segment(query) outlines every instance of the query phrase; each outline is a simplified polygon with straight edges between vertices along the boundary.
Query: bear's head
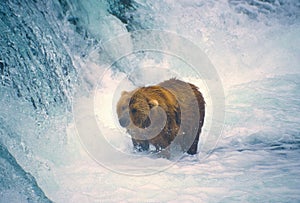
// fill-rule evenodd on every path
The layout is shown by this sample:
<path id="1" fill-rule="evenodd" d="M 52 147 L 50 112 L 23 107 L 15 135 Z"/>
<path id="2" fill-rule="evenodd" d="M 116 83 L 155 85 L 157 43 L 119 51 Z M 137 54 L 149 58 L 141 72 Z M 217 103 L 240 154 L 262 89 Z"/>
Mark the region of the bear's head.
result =
<path id="1" fill-rule="evenodd" d="M 123 127 L 127 127 L 130 123 L 129 107 L 129 103 L 133 92 L 122 91 L 121 96 L 117 104 L 117 113 L 120 125 Z"/>
<path id="2" fill-rule="evenodd" d="M 158 101 L 152 98 L 151 99 L 151 95 L 144 93 L 142 87 L 141 89 L 133 94 L 130 100 L 129 105 L 129 112 L 131 120 L 135 126 L 136 126 L 143 129 L 149 127 L 151 124 L 150 114 L 150 110 L 158 106 Z M 153 110 L 152 112 L 152 117 L 153 115 Z"/>
<path id="3" fill-rule="evenodd" d="M 130 92 L 123 91 L 120 99 L 118 102 L 117 107 L 117 111 L 119 122 L 122 127 L 130 128 L 130 124 L 132 124 L 137 127 L 142 129 L 146 128 L 150 126 L 151 122 L 149 115 L 152 108 L 158 106 L 158 101 L 149 97 L 149 95 L 143 93 L 143 88 L 140 89 L 136 91 Z"/>

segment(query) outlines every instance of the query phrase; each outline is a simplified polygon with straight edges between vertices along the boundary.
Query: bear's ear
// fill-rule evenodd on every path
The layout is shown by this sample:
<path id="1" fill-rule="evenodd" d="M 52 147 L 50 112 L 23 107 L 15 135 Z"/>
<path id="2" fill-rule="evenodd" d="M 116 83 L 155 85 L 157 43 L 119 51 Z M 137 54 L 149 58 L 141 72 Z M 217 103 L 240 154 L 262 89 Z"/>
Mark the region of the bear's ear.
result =
<path id="1" fill-rule="evenodd" d="M 149 101 L 150 106 L 151 108 L 154 107 L 158 106 L 159 104 L 157 100 L 153 99 Z"/>
<path id="2" fill-rule="evenodd" d="M 121 96 L 128 95 L 128 92 L 126 91 L 122 91 L 121 94 Z"/>

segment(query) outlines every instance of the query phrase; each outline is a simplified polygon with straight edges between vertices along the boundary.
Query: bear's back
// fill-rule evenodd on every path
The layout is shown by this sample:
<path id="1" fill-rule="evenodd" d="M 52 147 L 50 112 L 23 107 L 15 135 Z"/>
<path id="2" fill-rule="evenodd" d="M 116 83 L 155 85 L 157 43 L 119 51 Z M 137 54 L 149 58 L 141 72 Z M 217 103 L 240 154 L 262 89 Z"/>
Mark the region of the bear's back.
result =
<path id="1" fill-rule="evenodd" d="M 203 125 L 205 113 L 205 102 L 203 97 L 201 93 L 195 85 L 181 81 L 182 80 L 174 79 L 175 78 L 168 80 L 161 83 L 159 85 L 167 89 L 174 94 L 178 101 L 180 106 L 181 112 L 181 120 L 185 119 L 187 124 L 182 130 L 191 130 L 190 127 L 195 128 L 196 125 L 198 129 L 197 131 L 199 132 L 192 132 L 193 134 L 196 133 L 200 133 L 201 128 Z"/>

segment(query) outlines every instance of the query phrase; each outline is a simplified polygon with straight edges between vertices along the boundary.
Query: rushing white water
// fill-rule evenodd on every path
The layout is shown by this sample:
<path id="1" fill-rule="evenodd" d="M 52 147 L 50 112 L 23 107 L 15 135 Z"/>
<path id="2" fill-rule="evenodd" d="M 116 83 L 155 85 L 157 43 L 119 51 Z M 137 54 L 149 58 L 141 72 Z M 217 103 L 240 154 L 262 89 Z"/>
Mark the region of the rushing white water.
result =
<path id="1" fill-rule="evenodd" d="M 11 154 L 22 168 L 14 169 L 27 171 L 35 178 L 37 185 L 33 182 L 33 191 L 40 197 L 39 188 L 54 202 L 251 202 L 298 202 L 300 198 L 299 192 L 300 172 L 300 46 L 299 1 L 285 1 L 235 0 L 209 1 L 193 0 L 176 2 L 169 0 L 103 1 L 76 2 L 60 1 L 53 3 L 29 3 L 23 6 L 24 10 L 18 11 L 18 1 L 11 3 L 1 3 L 1 16 L 7 6 L 14 17 L 6 17 L 0 21 L 3 37 L 14 46 L 2 40 L 3 47 L 9 47 L 0 56 L 1 89 L 0 142 Z M 225 118 L 221 120 L 223 128 L 216 147 L 212 145 L 206 157 L 200 153 L 194 156 L 184 155 L 180 160 L 174 161 L 133 152 L 130 139 L 118 125 L 115 113 L 115 105 L 121 91 L 141 85 L 159 83 L 172 75 L 198 85 L 207 100 L 207 115 L 202 135 L 208 138 L 214 128 L 214 97 L 212 88 L 206 83 L 209 79 L 195 75 L 189 65 L 178 56 L 170 55 L 165 52 L 135 52 L 120 59 L 114 64 L 110 64 L 119 53 L 115 47 L 126 41 L 126 46 L 121 51 L 132 51 L 140 41 L 127 34 L 142 29 L 151 29 L 174 34 L 187 39 L 203 51 L 217 72 L 225 94 Z M 2 178 L 10 187 L 0 184 L 0 202 L 7 202 L 16 199 L 27 201 L 40 201 L 22 187 L 23 173 L 11 171 L 19 180 L 13 185 L 8 178 Z M 104 149 L 107 143 L 124 156 L 114 156 L 107 152 L 96 158 L 94 153 L 102 150 L 92 150 L 82 142 L 82 136 L 93 139 L 100 130 L 105 139 Z M 10 38 L 10 33 L 14 33 L 13 26 L 28 34 L 25 38 Z M 33 19 L 26 19 L 15 25 L 13 20 L 27 15 Z M 33 53 L 34 48 L 33 37 L 43 53 Z M 147 48 L 156 41 L 149 38 L 149 42 L 141 42 Z M 109 40 L 117 43 L 110 47 L 104 45 Z M 4 161 L 0 166 L 6 168 L 12 166 Z M 166 50 L 166 45 L 162 42 L 158 48 Z M 33 30 L 26 30 L 31 21 Z M 13 50 L 20 54 L 12 57 Z M 119 41 L 114 40 L 121 36 L 126 36 Z M 11 160 L 3 155 L 2 160 Z M 38 27 L 47 34 L 42 35 Z M 54 43 L 48 43 L 47 37 Z M 8 177 L 1 172 L 1 177 Z M 91 109 L 93 114 L 87 114 Z"/>

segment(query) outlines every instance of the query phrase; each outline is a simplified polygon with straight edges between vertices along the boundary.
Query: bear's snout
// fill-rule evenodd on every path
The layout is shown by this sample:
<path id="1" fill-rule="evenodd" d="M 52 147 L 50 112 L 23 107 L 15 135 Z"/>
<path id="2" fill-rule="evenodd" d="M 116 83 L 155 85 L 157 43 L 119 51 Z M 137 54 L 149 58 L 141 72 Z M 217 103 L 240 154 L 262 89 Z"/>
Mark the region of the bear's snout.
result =
<path id="1" fill-rule="evenodd" d="M 127 127 L 130 123 L 129 119 L 124 117 L 121 117 L 119 120 L 120 125 L 123 127 Z"/>
<path id="2" fill-rule="evenodd" d="M 151 124 L 150 118 L 148 116 L 144 122 L 143 121 L 142 128 L 148 128 Z"/>

